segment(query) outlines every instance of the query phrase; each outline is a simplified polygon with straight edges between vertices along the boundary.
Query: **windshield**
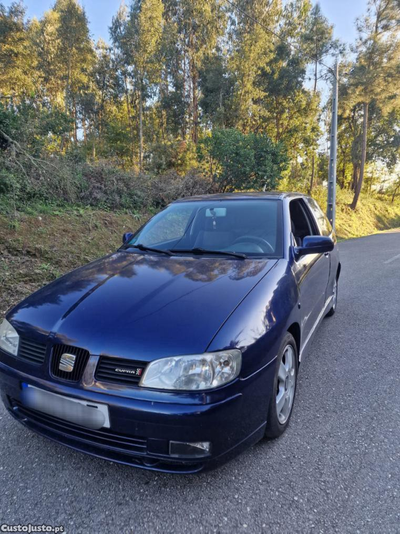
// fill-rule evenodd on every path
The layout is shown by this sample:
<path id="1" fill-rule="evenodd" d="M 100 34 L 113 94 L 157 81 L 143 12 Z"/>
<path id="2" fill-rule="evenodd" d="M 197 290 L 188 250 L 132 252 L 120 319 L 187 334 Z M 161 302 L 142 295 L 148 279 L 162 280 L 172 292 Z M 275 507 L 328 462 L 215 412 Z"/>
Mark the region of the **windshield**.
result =
<path id="1" fill-rule="evenodd" d="M 172 204 L 155 216 L 142 228 L 136 233 L 128 244 L 132 246 L 138 244 L 162 250 L 179 251 L 178 253 L 190 252 L 191 250 L 233 252 L 253 256 L 282 257 L 282 203 L 278 200 L 239 200 L 211 201 L 195 201 L 179 202 Z"/>

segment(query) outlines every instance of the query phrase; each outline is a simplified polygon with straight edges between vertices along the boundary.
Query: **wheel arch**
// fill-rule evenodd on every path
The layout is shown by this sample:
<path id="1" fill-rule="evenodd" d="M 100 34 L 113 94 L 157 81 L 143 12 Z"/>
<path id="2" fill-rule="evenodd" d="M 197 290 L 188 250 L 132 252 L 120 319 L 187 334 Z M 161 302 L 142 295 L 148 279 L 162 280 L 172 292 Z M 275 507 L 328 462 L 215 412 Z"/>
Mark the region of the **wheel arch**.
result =
<path id="1" fill-rule="evenodd" d="M 296 343 L 298 360 L 300 355 L 301 341 L 301 331 L 300 326 L 298 322 L 293 322 L 289 327 L 287 331 L 292 335 Z"/>
<path id="2" fill-rule="evenodd" d="M 340 276 L 341 270 L 341 263 L 339 262 L 337 269 L 336 280 L 338 281 Z"/>

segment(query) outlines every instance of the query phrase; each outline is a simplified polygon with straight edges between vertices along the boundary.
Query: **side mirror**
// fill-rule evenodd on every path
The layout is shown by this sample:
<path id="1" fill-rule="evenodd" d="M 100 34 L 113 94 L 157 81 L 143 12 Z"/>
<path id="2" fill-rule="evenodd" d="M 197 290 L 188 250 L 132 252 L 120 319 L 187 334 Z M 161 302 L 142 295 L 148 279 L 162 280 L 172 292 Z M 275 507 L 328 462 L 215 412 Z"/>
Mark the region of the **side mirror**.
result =
<path id="1" fill-rule="evenodd" d="M 330 237 L 324 236 L 306 236 L 303 240 L 303 246 L 294 248 L 295 256 L 298 258 L 305 255 L 316 254 L 321 254 L 329 252 L 334 249 L 334 243 Z"/>
<path id="2" fill-rule="evenodd" d="M 124 232 L 122 239 L 122 243 L 125 244 L 129 242 L 132 238 L 134 234 L 131 232 L 126 232 L 125 234 Z"/>

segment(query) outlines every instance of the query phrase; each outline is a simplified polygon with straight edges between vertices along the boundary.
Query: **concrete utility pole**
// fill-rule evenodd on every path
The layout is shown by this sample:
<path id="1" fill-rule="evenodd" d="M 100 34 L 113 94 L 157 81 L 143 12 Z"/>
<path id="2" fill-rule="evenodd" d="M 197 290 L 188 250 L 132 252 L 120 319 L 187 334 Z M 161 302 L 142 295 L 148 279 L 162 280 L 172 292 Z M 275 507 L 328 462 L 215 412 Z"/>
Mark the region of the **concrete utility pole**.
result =
<path id="1" fill-rule="evenodd" d="M 337 61 L 335 65 L 335 69 L 333 72 L 333 82 L 332 105 L 332 117 L 330 139 L 330 157 L 329 162 L 328 185 L 327 217 L 331 223 L 333 228 L 335 228 L 336 210 L 336 178 L 337 156 L 337 126 L 338 104 L 338 88 L 339 66 L 339 61 Z"/>

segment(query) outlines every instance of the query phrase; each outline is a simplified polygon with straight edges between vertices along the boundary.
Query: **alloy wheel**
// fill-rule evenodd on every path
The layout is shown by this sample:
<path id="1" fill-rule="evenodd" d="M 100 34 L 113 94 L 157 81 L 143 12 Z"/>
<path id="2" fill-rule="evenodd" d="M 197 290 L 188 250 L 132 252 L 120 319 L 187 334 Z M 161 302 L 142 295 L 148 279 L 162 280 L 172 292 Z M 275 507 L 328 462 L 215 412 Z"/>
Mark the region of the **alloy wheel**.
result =
<path id="1" fill-rule="evenodd" d="M 289 417 L 292 409 L 294 399 L 296 382 L 295 359 L 295 352 L 292 345 L 288 344 L 285 348 L 283 354 L 282 359 L 279 366 L 277 386 L 276 405 L 277 416 L 280 424 L 285 424 Z"/>
<path id="2" fill-rule="evenodd" d="M 338 294 L 337 281 L 336 279 L 334 282 L 332 297 L 332 303 L 333 301 L 332 308 L 334 310 L 336 310 Z"/>

